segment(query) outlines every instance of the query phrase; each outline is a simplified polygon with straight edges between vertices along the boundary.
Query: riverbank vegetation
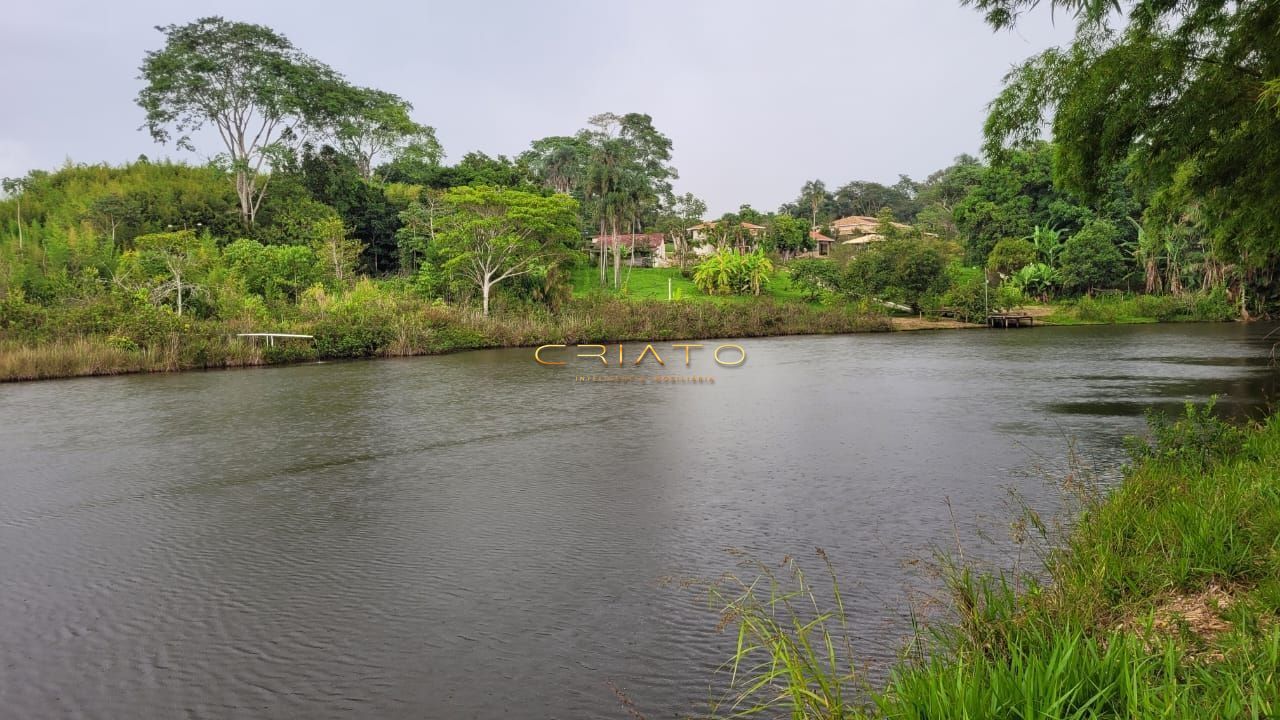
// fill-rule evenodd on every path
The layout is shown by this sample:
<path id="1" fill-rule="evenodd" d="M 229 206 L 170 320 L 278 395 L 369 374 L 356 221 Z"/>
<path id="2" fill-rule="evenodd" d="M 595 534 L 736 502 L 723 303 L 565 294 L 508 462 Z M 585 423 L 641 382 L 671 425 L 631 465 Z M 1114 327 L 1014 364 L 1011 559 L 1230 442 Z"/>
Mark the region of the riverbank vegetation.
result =
<path id="1" fill-rule="evenodd" d="M 161 28 L 163 46 L 143 55 L 138 103 L 151 136 L 185 151 L 216 128 L 223 144 L 200 148 L 214 160 L 200 166 L 144 158 L 119 166 L 75 164 L 5 180 L 0 209 L 0 368 L 0 378 L 238 365 L 311 358 L 401 354 L 541 341 L 641 339 L 636 328 L 655 328 L 653 339 L 716 332 L 740 335 L 883 328 L 888 311 L 981 321 L 986 313 L 1049 303 L 1051 323 L 1217 320 L 1265 315 L 1277 305 L 1275 211 L 1268 198 L 1226 180 L 1202 147 L 1220 145 L 1241 158 L 1243 141 L 1280 127 L 1272 84 L 1256 83 L 1213 115 L 1216 130 L 1196 145 L 1170 139 L 1169 152 L 1157 158 L 1130 133 L 1112 133 L 1096 148 L 1082 122 L 1111 122 L 1099 94 L 1111 79 L 1104 40 L 1082 35 L 1070 63 L 1052 54 L 1028 61 L 992 109 L 985 160 L 965 155 L 919 182 L 903 175 L 891 185 L 857 179 L 829 190 L 821 179 L 805 183 L 796 199 L 768 212 L 747 205 L 708 221 L 703 201 L 674 191 L 673 143 L 642 113 L 600 113 L 575 132 L 538 139 L 515 158 L 470 151 L 450 165 L 431 127 L 413 119 L 413 107 L 391 92 L 357 86 L 271 28 L 214 18 Z M 315 333 L 316 343 L 263 350 L 231 336 L 251 331 Z M 1039 139 L 1039 120 L 1014 111 L 1057 104 L 1073 108 L 1054 143 Z M 1258 18 L 1241 10 L 1200 28 L 1248 45 Z M 1144 35 L 1114 40 L 1124 52 L 1166 53 L 1159 41 Z M 1009 23 L 1019 2 L 980 2 L 998 27 Z M 737 323 L 706 304 L 752 309 Z M 1240 134 L 1227 132 L 1249 105 L 1250 125 Z M 1126 117 L 1147 123 L 1136 95 Z M 1210 73 L 1196 82 L 1224 82 L 1226 77 Z"/>
<path id="2" fill-rule="evenodd" d="M 718 717 L 751 715 L 814 718 L 1263 718 L 1280 713 L 1280 558 L 1274 548 L 1280 533 L 1280 417 L 1243 429 L 1216 420 L 1210 408 L 1189 408 L 1182 419 L 1153 418 L 1151 438 L 1130 441 L 1131 461 L 1118 488 L 1105 493 L 1077 473 L 1064 481 L 1081 514 L 1063 538 L 1054 533 L 1054 523 L 1029 509 L 1011 525 L 1015 542 L 1042 547 L 1042 568 L 983 570 L 950 553 L 938 563 L 945 591 L 939 608 L 917 610 L 918 633 L 882 687 L 872 689 L 857 669 L 856 642 L 848 637 L 835 573 L 807 579 L 792 559 L 780 573 L 758 566 L 758 576 L 721 582 L 712 593 L 724 609 L 722 625 L 737 633 L 737 652 L 724 669 L 729 690 L 712 714 Z"/>

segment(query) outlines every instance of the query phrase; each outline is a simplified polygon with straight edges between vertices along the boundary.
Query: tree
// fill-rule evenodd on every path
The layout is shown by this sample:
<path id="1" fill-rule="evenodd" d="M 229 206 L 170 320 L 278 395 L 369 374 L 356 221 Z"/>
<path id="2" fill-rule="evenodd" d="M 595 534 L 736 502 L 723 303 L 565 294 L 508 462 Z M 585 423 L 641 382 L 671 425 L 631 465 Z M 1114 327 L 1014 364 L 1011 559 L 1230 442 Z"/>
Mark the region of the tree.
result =
<path id="1" fill-rule="evenodd" d="M 661 210 L 658 221 L 658 227 L 667 237 L 671 238 L 680 268 L 685 268 L 690 250 L 690 229 L 702 221 L 707 209 L 705 202 L 690 193 L 686 193 L 680 196 L 673 197 Z"/>
<path id="2" fill-rule="evenodd" d="M 770 246 L 785 257 L 790 258 L 793 254 L 812 249 L 816 244 L 810 233 L 810 229 L 803 221 L 786 214 L 779 214 L 767 220 L 767 239 Z"/>
<path id="3" fill-rule="evenodd" d="M 995 244 L 987 259 L 987 268 L 992 271 L 1001 275 L 1007 276 L 1037 260 L 1036 248 L 1027 240 L 1020 238 L 1004 238 Z"/>
<path id="4" fill-rule="evenodd" d="M 0 183 L 0 188 L 7 194 L 12 195 L 15 199 L 15 209 L 16 213 L 19 251 L 22 252 L 24 248 L 23 233 L 23 224 L 21 210 L 22 194 L 26 186 L 26 180 L 23 178 L 4 178 Z"/>
<path id="5" fill-rule="evenodd" d="M 585 176 L 585 167 L 590 150 L 588 140 L 583 133 L 573 136 L 554 136 L 540 139 L 533 142 L 530 149 L 521 156 L 533 173 L 547 187 L 559 193 L 569 194 L 579 187 Z"/>
<path id="6" fill-rule="evenodd" d="M 149 296 L 152 302 L 159 303 L 171 297 L 175 299 L 177 316 L 182 316 L 186 302 L 192 295 L 203 291 L 202 286 L 192 280 L 210 265 L 214 253 L 209 242 L 204 242 L 190 230 L 147 234 L 134 238 L 135 250 L 126 254 L 121 263 L 122 271 L 118 281 L 139 280 L 150 285 Z"/>
<path id="7" fill-rule="evenodd" d="M 839 289 L 839 269 L 835 263 L 825 258 L 803 258 L 788 262 L 786 269 L 791 278 L 792 286 L 798 288 L 809 302 L 818 301 L 824 296 Z"/>
<path id="8" fill-rule="evenodd" d="M 136 99 L 146 114 L 145 126 L 157 142 L 168 142 L 175 131 L 177 147 L 194 151 L 191 134 L 210 124 L 215 127 L 226 151 L 222 158 L 234 179 L 243 226 L 252 227 L 271 177 L 264 171 L 313 134 L 334 127 L 338 118 L 353 114 L 350 104 L 356 96 L 335 71 L 297 50 L 285 37 L 262 25 L 226 21 L 219 17 L 206 17 L 187 24 L 156 27 L 167 38 L 163 49 L 146 53 L 139 78 L 146 83 Z"/>
<path id="9" fill-rule="evenodd" d="M 981 174 L 985 169 L 977 158 L 969 155 L 960 155 L 954 160 L 952 165 L 929 175 L 919 186 L 916 197 L 917 206 L 916 225 L 927 231 L 949 238 L 955 237 L 958 232 L 954 213 L 957 205 L 978 181 Z"/>
<path id="10" fill-rule="evenodd" d="M 108 234 L 113 247 L 119 249 L 120 245 L 117 241 L 117 231 L 123 226 L 139 224 L 142 209 L 139 202 L 134 198 L 115 193 L 98 198 L 92 202 L 88 211 L 88 218 L 104 232 Z"/>
<path id="11" fill-rule="evenodd" d="M 1280 237 L 1280 172 L 1280 109 L 1273 102 L 1280 90 L 1280 4 L 1269 2 L 1133 0 L 1055 0 L 1047 4 L 1075 12 L 1080 19 L 1072 44 L 1033 56 L 1006 76 L 1004 89 L 994 101 L 985 127 L 986 151 L 994 157 L 1038 138 L 1051 113 L 1051 129 L 1057 143 L 1056 175 L 1064 185 L 1090 199 L 1100 196 L 1114 169 L 1127 164 L 1140 187 L 1158 190 L 1181 180 L 1201 204 L 1199 209 L 1217 244 L 1244 265 L 1254 269 L 1271 268 L 1280 250 L 1273 238 Z M 1030 0 L 966 0 L 984 12 L 990 25 L 998 29 L 1014 27 L 1020 15 L 1038 4 Z"/>
<path id="12" fill-rule="evenodd" d="M 305 147 L 301 165 L 301 181 L 313 198 L 335 209 L 351 233 L 365 242 L 365 266 L 375 273 L 395 270 L 399 259 L 396 235 L 400 222 L 398 211 L 387 199 L 381 188 L 364 180 L 359 171 L 357 161 L 329 146 L 324 146 L 317 151 Z"/>
<path id="13" fill-rule="evenodd" d="M 443 211 L 441 199 L 441 191 L 427 190 L 421 193 L 419 200 L 413 202 L 404 210 L 399 213 L 401 228 L 395 232 L 399 251 L 401 268 L 416 272 L 420 261 L 425 257 L 435 238 L 437 220 Z"/>
<path id="14" fill-rule="evenodd" d="M 833 198 L 834 211 L 841 216 L 850 215 L 876 216 L 885 208 L 889 208 L 896 216 L 909 222 L 914 219 L 917 210 L 915 199 L 919 187 L 904 174 L 894 186 L 886 186 L 880 183 L 868 181 L 852 181 L 837 189 Z"/>
<path id="15" fill-rule="evenodd" d="M 228 245 L 223 251 L 223 258 L 230 271 L 244 281 L 246 289 L 267 299 L 285 297 L 295 302 L 301 292 L 317 281 L 320 269 L 317 257 L 311 248 L 299 245 L 263 245 L 255 240 L 241 239 Z"/>
<path id="16" fill-rule="evenodd" d="M 958 230 L 963 237 L 967 259 L 974 264 L 983 263 L 997 240 L 1007 237 L 1026 237 L 1038 225 L 1056 227 L 1072 233 L 1093 215 L 1088 208 L 1082 206 L 1069 195 L 1055 187 L 1053 175 L 1053 147 L 1047 143 L 1037 143 L 1032 146 L 1005 154 L 995 163 L 979 172 L 977 180 L 954 208 L 953 215 Z"/>
<path id="17" fill-rule="evenodd" d="M 672 202 L 671 182 L 679 176 L 670 162 L 672 142 L 655 128 L 649 115 L 634 113 L 619 116 L 613 113 L 602 113 L 589 119 L 592 128 L 582 136 L 590 146 L 583 194 L 602 234 L 609 233 L 613 250 L 613 285 L 619 287 L 622 245 L 617 238 L 619 232 L 637 232 L 647 221 L 655 223 L 661 205 Z M 600 253 L 600 282 L 606 284 L 605 255 L 603 246 Z"/>
<path id="18" fill-rule="evenodd" d="M 407 152 L 417 161 L 438 165 L 444 154 L 433 128 L 413 121 L 410 115 L 412 105 L 392 93 L 368 88 L 350 88 L 353 97 L 343 104 L 345 113 L 338 121 L 335 137 L 339 151 L 354 159 L 363 180 L 372 180 L 374 163 L 380 157 L 388 154 L 398 156 Z"/>
<path id="19" fill-rule="evenodd" d="M 796 205 L 808 209 L 810 217 L 810 228 L 816 228 L 818 224 L 818 218 L 819 212 L 829 200 L 829 195 L 823 181 L 815 179 L 806 182 L 802 187 L 800 197 Z"/>
<path id="20" fill-rule="evenodd" d="M 320 221 L 311 228 L 310 245 L 339 285 L 346 283 L 354 276 L 355 266 L 365 246 L 357 240 L 349 238 L 346 227 L 340 218 L 332 217 Z"/>
<path id="21" fill-rule="evenodd" d="M 488 315 L 492 288 L 505 280 L 533 272 L 537 267 L 555 264 L 578 235 L 577 214 L 578 204 L 573 198 L 559 194 L 548 197 L 511 189 L 463 186 L 444 192 L 442 202 L 450 210 L 441 220 L 437 236 L 439 254 L 444 260 L 444 269 L 478 287 L 482 296 L 484 315 Z"/>
<path id="22" fill-rule="evenodd" d="M 1120 232 L 1110 221 L 1095 219 L 1067 240 L 1059 257 L 1063 282 L 1067 286 L 1092 293 L 1093 289 L 1114 285 L 1124 275 L 1124 258 L 1115 244 Z"/>
<path id="23" fill-rule="evenodd" d="M 926 296 L 939 295 L 947 285 L 946 269 L 947 258 L 942 247 L 936 241 L 897 239 L 878 243 L 857 252 L 846 265 L 841 281 L 842 289 L 852 295 L 880 301 L 886 300 L 910 305 L 917 310 Z"/>

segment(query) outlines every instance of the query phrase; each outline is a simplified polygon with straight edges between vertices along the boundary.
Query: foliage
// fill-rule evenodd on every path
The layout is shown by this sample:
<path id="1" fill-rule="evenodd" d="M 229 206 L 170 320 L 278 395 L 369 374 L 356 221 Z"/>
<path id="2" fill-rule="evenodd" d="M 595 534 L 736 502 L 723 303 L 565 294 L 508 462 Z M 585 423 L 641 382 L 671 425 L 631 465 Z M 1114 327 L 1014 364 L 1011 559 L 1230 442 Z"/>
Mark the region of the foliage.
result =
<path id="1" fill-rule="evenodd" d="M 1083 14 L 1072 44 L 1036 55 L 1010 73 L 986 123 L 986 150 L 994 157 L 1039 136 L 1051 111 L 1059 178 L 1064 185 L 1090 199 L 1100 196 L 1118 168 L 1127 166 L 1136 182 L 1155 191 L 1181 183 L 1189 190 L 1217 245 L 1230 259 L 1254 269 L 1273 265 L 1278 249 L 1271 239 L 1280 235 L 1280 217 L 1273 200 L 1280 192 L 1280 175 L 1274 172 L 1280 152 L 1280 116 L 1273 101 L 1276 75 L 1280 73 L 1280 39 L 1273 30 L 1280 22 L 1280 6 L 1270 2 L 1223 3 L 1217 0 L 1103 2 L 1052 2 Z M 973 0 L 996 28 L 1014 26 L 1020 13 L 1037 4 L 1026 0 Z"/>
<path id="2" fill-rule="evenodd" d="M 521 191 L 498 188 L 465 186 L 448 190 L 440 199 L 449 210 L 442 218 L 437 240 L 443 271 L 456 278 L 462 278 L 481 291 L 484 313 L 488 316 L 491 288 L 504 280 L 527 274 L 562 261 L 568 250 L 568 244 L 577 238 L 577 201 L 565 195 L 541 196 Z"/>
<path id="3" fill-rule="evenodd" d="M 948 260 L 944 248 L 937 242 L 925 240 L 904 239 L 879 242 L 857 252 L 849 261 L 844 270 L 841 283 L 843 291 L 856 297 L 890 301 L 909 305 L 918 310 L 926 296 L 939 296 L 945 291 L 947 279 L 946 271 Z"/>
<path id="4" fill-rule="evenodd" d="M 1015 271 L 1036 261 L 1037 255 L 1036 248 L 1027 240 L 1020 238 L 1004 238 L 995 244 L 987 258 L 987 269 L 1002 275 L 1010 275 Z"/>
<path id="5" fill-rule="evenodd" d="M 320 279 L 321 266 L 311 247 L 295 245 L 273 245 L 265 246 L 254 240 L 242 239 L 228 245 L 223 251 L 223 258 L 229 270 L 244 281 L 247 291 L 269 299 L 282 298 L 296 303 L 301 292 Z"/>
<path id="6" fill-rule="evenodd" d="M 708 591 L 710 602 L 721 612 L 722 625 L 736 631 L 736 651 L 721 670 L 729 676 L 725 696 L 712 703 L 711 715 L 739 718 L 751 716 L 842 719 L 861 688 L 853 663 L 852 641 L 835 572 L 824 551 L 819 550 L 830 582 L 831 611 L 820 611 L 819 589 L 814 587 L 794 558 L 786 559 L 782 578 L 764 563 L 747 561 L 744 565 L 755 572 L 755 578 L 730 574 L 713 584 Z"/>
<path id="7" fill-rule="evenodd" d="M 146 126 L 156 141 L 169 141 L 175 131 L 178 148 L 194 150 L 191 135 L 211 124 L 216 128 L 225 148 L 224 164 L 234 177 L 241 218 L 247 228 L 253 225 L 270 178 L 265 171 L 305 138 L 335 126 L 336 118 L 351 111 L 352 90 L 335 71 L 297 50 L 284 36 L 264 26 L 205 17 L 191 23 L 158 28 L 166 37 L 164 49 L 147 52 L 141 67 L 141 78 L 146 83 L 136 100 L 146 113 Z"/>
<path id="8" fill-rule="evenodd" d="M 1174 420 L 1164 413 L 1149 410 L 1146 415 L 1150 438 L 1134 437 L 1126 438 L 1126 448 L 1134 462 L 1157 460 L 1205 468 L 1238 451 L 1247 436 L 1243 429 L 1220 419 L 1213 411 L 1218 397 L 1214 396 L 1205 405 L 1197 407 L 1194 403 L 1186 402 L 1183 417 Z"/>
<path id="9" fill-rule="evenodd" d="M 939 300 L 939 306 L 953 309 L 957 314 L 957 319 L 967 322 L 976 322 L 983 321 L 992 308 L 990 287 L 988 287 L 986 273 L 980 268 L 967 267 L 957 263 L 953 263 L 947 267 L 948 287 Z"/>
<path id="10" fill-rule="evenodd" d="M 1075 289 L 1091 291 L 1098 288 L 1113 287 L 1124 275 L 1124 259 L 1116 245 L 1118 233 L 1114 224 L 1104 220 L 1094 220 L 1070 237 L 1064 245 L 1059 257 L 1064 284 Z"/>
<path id="11" fill-rule="evenodd" d="M 1002 162 L 977 172 L 977 181 L 956 205 L 953 213 L 957 229 L 966 242 L 966 258 L 973 263 L 984 262 L 996 242 L 1002 238 L 1028 236 L 1037 225 L 1057 227 L 1072 230 L 1078 228 L 1091 212 L 1055 187 L 1053 177 L 1053 147 L 1044 143 L 1013 151 L 1002 157 Z"/>
<path id="12" fill-rule="evenodd" d="M 367 181 L 372 179 L 375 160 L 385 155 L 399 156 L 406 155 L 419 162 L 438 165 L 443 158 L 444 153 L 433 128 L 414 122 L 410 116 L 412 105 L 395 95 L 384 91 L 366 88 L 351 88 L 347 91 L 354 97 L 344 103 L 336 123 L 334 136 L 340 150 L 355 161 L 362 177 Z"/>
<path id="13" fill-rule="evenodd" d="M 765 249 L 778 252 L 788 257 L 794 254 L 814 249 L 816 244 L 809 232 L 809 226 L 802 221 L 785 214 L 772 216 L 767 222 Z"/>
<path id="14" fill-rule="evenodd" d="M 1007 281 L 1013 286 L 1023 293 L 1033 295 L 1046 301 L 1055 288 L 1062 284 L 1062 274 L 1054 268 L 1043 263 L 1037 262 L 1026 265 L 1010 275 Z"/>
<path id="15" fill-rule="evenodd" d="M 1080 514 L 1064 527 L 1028 508 L 1012 525 L 1014 541 L 1040 554 L 1044 569 L 987 570 L 942 554 L 934 566 L 945 588 L 938 612 L 913 614 L 918 632 L 882 687 L 855 693 L 863 685 L 848 672 L 858 661 L 843 640 L 845 611 L 836 584 L 830 594 L 782 592 L 791 604 L 775 609 L 769 591 L 780 584 L 763 565 L 752 577 L 729 580 L 749 591 L 731 597 L 721 623 L 739 631 L 740 642 L 726 667 L 730 672 L 725 702 L 711 704 L 712 717 L 736 717 L 738 712 L 760 710 L 776 718 L 799 706 L 798 717 L 879 718 L 1032 718 L 1056 720 L 1117 717 L 1178 719 L 1271 717 L 1280 709 L 1280 630 L 1273 621 L 1280 611 L 1280 558 L 1273 549 L 1280 528 L 1280 416 L 1263 426 L 1243 429 L 1225 426 L 1207 409 L 1189 409 L 1183 421 L 1158 427 L 1156 444 L 1140 452 L 1118 488 L 1103 494 L 1074 468 L 1068 482 Z"/>
<path id="16" fill-rule="evenodd" d="M 719 295 L 745 294 L 760 295 L 763 288 L 769 284 L 773 268 L 772 262 L 758 249 L 752 252 L 744 253 L 732 248 L 721 248 L 701 262 L 694 270 L 693 280 L 698 287 L 708 294 Z"/>
<path id="17" fill-rule="evenodd" d="M 356 161 L 327 145 L 316 151 L 309 147 L 304 149 L 298 179 L 314 199 L 334 209 L 351 235 L 360 239 L 363 244 L 362 264 L 370 273 L 389 272 L 398 269 L 399 257 L 396 234 L 400 226 L 399 211 L 388 199 L 381 188 L 365 181 L 360 172 Z M 312 236 L 321 229 L 314 227 Z"/>
<path id="18" fill-rule="evenodd" d="M 785 268 L 792 279 L 792 284 L 802 292 L 806 300 L 812 302 L 820 300 L 840 290 L 840 270 L 832 260 L 817 258 L 804 258 L 790 261 Z"/>

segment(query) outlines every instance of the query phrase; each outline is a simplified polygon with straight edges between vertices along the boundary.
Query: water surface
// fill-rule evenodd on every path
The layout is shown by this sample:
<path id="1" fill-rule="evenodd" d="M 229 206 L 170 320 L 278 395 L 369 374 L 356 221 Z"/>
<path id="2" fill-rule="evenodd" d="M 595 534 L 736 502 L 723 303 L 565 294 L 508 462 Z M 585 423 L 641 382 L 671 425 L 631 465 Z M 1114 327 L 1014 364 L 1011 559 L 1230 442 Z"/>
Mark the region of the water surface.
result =
<path id="1" fill-rule="evenodd" d="M 900 591 L 911 572 L 902 563 L 960 531 L 965 540 L 1008 523 L 1008 488 L 1051 506 L 1055 499 L 1035 468 L 1056 466 L 1071 440 L 1100 468 L 1119 461 L 1121 437 L 1142 429 L 1142 411 L 1222 394 L 1221 408 L 1234 415 L 1257 415 L 1277 387 L 1266 326 L 1229 324 L 976 331 L 742 340 L 750 358 L 738 369 L 716 367 L 705 349 L 686 371 L 679 352 L 658 344 L 668 364 L 627 373 L 714 375 L 714 385 L 579 383 L 577 372 L 602 372 L 589 365 L 538 367 L 523 348 L 423 358 L 240 371 L 72 380 L 0 386 L 0 703 L 12 717 L 306 717 L 310 718 L 627 717 L 606 683 L 620 686 L 650 718 L 679 717 L 701 700 L 728 641 L 697 594 L 661 583 L 667 577 L 713 577 L 735 565 L 725 548 L 742 548 L 771 563 L 790 553 L 812 564 L 815 546 L 830 552 L 845 582 L 860 653 L 875 667 L 890 657 L 904 630 Z"/>

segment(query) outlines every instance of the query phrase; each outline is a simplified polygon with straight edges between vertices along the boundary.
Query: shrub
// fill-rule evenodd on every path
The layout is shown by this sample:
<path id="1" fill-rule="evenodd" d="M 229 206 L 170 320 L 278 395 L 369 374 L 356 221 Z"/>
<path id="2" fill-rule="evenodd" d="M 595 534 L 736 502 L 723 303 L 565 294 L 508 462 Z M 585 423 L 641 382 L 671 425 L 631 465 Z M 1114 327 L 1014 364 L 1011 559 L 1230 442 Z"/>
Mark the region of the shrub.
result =
<path id="1" fill-rule="evenodd" d="M 856 297 L 870 297 L 907 304 L 918 310 L 922 296 L 942 294 L 947 284 L 946 270 L 947 262 L 942 247 L 936 242 L 903 239 L 880 242 L 858 252 L 849 260 L 842 278 L 842 289 Z"/>
<path id="2" fill-rule="evenodd" d="M 346 358 L 372 357 L 380 354 L 390 343 L 394 336 L 391 325 L 383 319 L 373 316 L 342 313 L 328 316 L 319 322 L 313 330 L 316 352 L 325 357 Z"/>
<path id="3" fill-rule="evenodd" d="M 1235 319 L 1237 315 L 1237 309 L 1228 296 L 1225 288 L 1219 286 L 1206 293 L 1197 296 L 1194 301 L 1192 311 L 1193 316 L 1196 320 L 1207 321 L 1226 321 Z"/>
<path id="4" fill-rule="evenodd" d="M 960 319 L 970 322 L 982 319 L 987 314 L 990 303 L 990 292 L 986 284 L 985 274 L 981 269 L 956 267 L 947 271 L 951 279 L 949 289 L 941 296 L 940 305 L 956 308 Z"/>
<path id="5" fill-rule="evenodd" d="M 1204 405 L 1198 408 L 1194 403 L 1186 402 L 1183 417 L 1172 421 L 1167 414 L 1148 410 L 1146 416 L 1151 438 L 1129 437 L 1125 439 L 1126 450 L 1135 463 L 1150 459 L 1166 460 L 1205 468 L 1240 448 L 1247 434 L 1245 430 L 1221 419 L 1213 413 L 1218 396 L 1214 396 Z"/>
<path id="6" fill-rule="evenodd" d="M 1078 232 L 1066 241 L 1059 257 L 1064 284 L 1074 290 L 1091 292 L 1097 288 L 1113 286 L 1124 274 L 1125 266 L 1124 259 L 1116 245 L 1121 235 L 1113 223 L 1103 220 L 1094 220 L 1087 224 Z"/>
<path id="7" fill-rule="evenodd" d="M 814 302 L 839 289 L 839 270 L 831 260 L 815 258 L 805 258 L 791 261 L 786 268 L 791 277 L 792 285 L 798 289 L 808 301 Z"/>
<path id="8" fill-rule="evenodd" d="M 1021 268 L 1037 261 L 1037 253 L 1035 247 L 1025 239 L 1017 238 L 1005 238 L 996 243 L 988 256 L 987 263 L 987 268 L 1002 275 L 1009 275 Z"/>

